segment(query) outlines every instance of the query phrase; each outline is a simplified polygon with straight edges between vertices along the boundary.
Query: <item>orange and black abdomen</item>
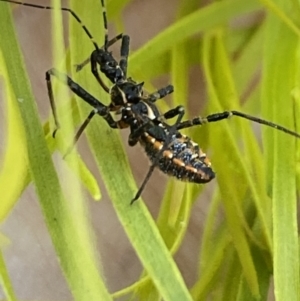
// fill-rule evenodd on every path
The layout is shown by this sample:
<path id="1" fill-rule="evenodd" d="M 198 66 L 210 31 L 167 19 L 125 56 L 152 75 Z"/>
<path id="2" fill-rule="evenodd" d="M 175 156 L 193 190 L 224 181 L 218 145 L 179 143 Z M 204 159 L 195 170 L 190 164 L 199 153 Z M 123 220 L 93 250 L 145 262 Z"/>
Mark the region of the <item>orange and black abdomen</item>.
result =
<path id="1" fill-rule="evenodd" d="M 172 136 L 171 141 L 161 155 L 157 163 L 157 165 L 161 171 L 171 176 L 178 178 L 179 180 L 197 183 L 206 183 L 212 180 L 215 176 L 215 174 L 211 167 L 211 164 L 206 156 L 195 142 L 191 141 L 189 137 L 176 133 L 178 134 Z M 156 159 L 158 154 L 163 147 L 163 142 L 156 139 L 149 133 L 145 132 L 140 139 L 140 143 L 144 148 L 148 156 L 153 163 Z"/>

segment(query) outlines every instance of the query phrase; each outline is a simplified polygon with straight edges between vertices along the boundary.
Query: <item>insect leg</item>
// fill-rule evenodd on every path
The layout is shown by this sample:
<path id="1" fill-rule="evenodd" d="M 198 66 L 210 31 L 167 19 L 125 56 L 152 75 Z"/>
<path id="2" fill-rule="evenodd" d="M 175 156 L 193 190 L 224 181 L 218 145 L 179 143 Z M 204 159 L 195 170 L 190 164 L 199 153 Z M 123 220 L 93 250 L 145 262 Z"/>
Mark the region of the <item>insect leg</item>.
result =
<path id="1" fill-rule="evenodd" d="M 178 115 L 178 117 L 174 125 L 170 127 L 169 132 L 169 134 L 164 142 L 163 146 L 157 154 L 155 159 L 150 167 L 146 176 L 134 198 L 132 199 L 130 204 L 132 205 L 140 196 L 152 174 L 154 170 L 154 169 L 159 162 L 159 160 L 171 141 L 172 137 L 172 136 L 177 130 L 178 125 L 180 124 L 185 112 L 183 107 L 182 106 L 178 106 L 178 107 L 174 109 L 167 112 L 167 113 L 171 111 L 173 112 L 169 114 L 172 115 L 173 113 L 173 117 L 177 115 Z"/>
<path id="2" fill-rule="evenodd" d="M 94 52 L 93 50 L 91 57 L 90 55 L 91 67 L 91 71 L 94 76 L 103 89 L 104 89 L 108 94 L 110 90 L 107 86 L 103 81 L 101 78 L 97 69 L 97 59 L 98 53 L 96 49 Z"/>
<path id="3" fill-rule="evenodd" d="M 87 126 L 95 115 L 98 114 L 103 117 L 111 128 L 117 128 L 117 123 L 115 122 L 110 114 L 104 115 L 104 116 L 100 114 L 101 109 L 100 107 L 100 112 L 96 107 L 95 109 L 91 111 L 85 120 L 81 125 L 75 135 L 73 139 L 73 143 L 68 147 L 68 149 L 63 158 L 65 158 L 72 150 L 79 139 L 81 135 Z"/>
<path id="4" fill-rule="evenodd" d="M 179 124 L 181 120 L 185 112 L 184 113 L 184 109 L 183 106 L 178 106 L 175 108 L 171 109 L 163 114 L 164 118 L 169 119 L 170 119 L 178 115 L 182 114 L 182 116 L 179 122 Z M 176 123 L 177 124 L 178 126 L 178 123 Z"/>
<path id="5" fill-rule="evenodd" d="M 169 94 L 170 94 L 174 91 L 174 87 L 171 85 L 169 85 L 165 87 L 160 89 L 157 91 L 148 95 L 147 99 L 151 101 L 151 102 L 155 102 L 155 101 L 164 97 Z"/>
<path id="6" fill-rule="evenodd" d="M 262 124 L 278 130 L 286 133 L 295 137 L 300 138 L 300 134 L 290 130 L 282 126 L 272 122 L 240 112 L 236 111 L 224 111 L 226 112 L 212 114 L 202 118 L 203 117 L 197 117 L 191 120 L 185 121 L 178 124 L 177 129 L 179 130 L 185 128 L 191 127 L 197 125 L 201 125 L 206 123 L 215 122 L 235 116 L 250 120 L 254 122 Z"/>
<path id="7" fill-rule="evenodd" d="M 111 115 L 108 107 L 103 104 L 85 90 L 71 79 L 71 78 L 64 74 L 53 68 L 46 72 L 46 79 L 49 97 L 56 126 L 53 136 L 55 136 L 56 131 L 60 127 L 57 119 L 56 108 L 53 95 L 51 80 L 51 76 L 55 76 L 59 80 L 68 85 L 71 91 L 81 98 L 90 105 L 95 108 L 90 114 L 89 116 L 80 128 L 82 129 L 78 136 L 77 140 L 81 133 L 94 115 L 97 114 L 101 116 L 105 119 L 109 126 L 113 128 L 117 128 L 116 122 L 113 119 Z"/>
<path id="8" fill-rule="evenodd" d="M 73 143 L 69 146 L 64 156 L 63 155 L 64 160 L 66 156 L 70 153 L 77 142 L 82 133 L 86 127 L 90 122 L 92 118 L 93 118 L 96 113 L 97 115 L 97 110 L 95 109 L 93 110 L 92 110 L 88 116 L 79 128 L 73 139 Z"/>
<path id="9" fill-rule="evenodd" d="M 121 69 L 122 69 L 124 78 L 125 80 L 127 76 L 127 66 L 128 62 L 129 48 L 130 37 L 128 35 L 124 35 L 122 38 L 121 51 L 121 59 L 119 64 Z"/>
<path id="10" fill-rule="evenodd" d="M 75 64 L 76 70 L 78 72 L 84 67 L 91 61 L 91 57 L 89 56 L 88 58 L 81 63 L 79 64 Z M 107 42 L 107 48 L 108 48 L 123 37 L 123 33 L 119 34 Z M 0 0 L 0 1 L 4 1 L 5 0 Z"/>
<path id="11" fill-rule="evenodd" d="M 52 86 L 51 79 L 49 71 L 47 71 L 46 74 L 46 80 L 48 95 L 52 112 L 53 118 L 54 118 L 55 128 L 52 134 L 52 137 L 55 138 L 56 133 L 59 128 L 60 128 L 60 124 L 58 120 L 57 113 L 57 111 L 55 103 L 53 94 L 53 90 Z"/>
<path id="12" fill-rule="evenodd" d="M 131 133 L 130 134 L 128 140 L 128 144 L 131 146 L 133 146 L 137 144 L 138 140 L 141 136 L 143 134 L 144 134 L 147 129 L 147 128 L 151 128 L 153 125 L 152 126 L 151 121 L 150 119 L 144 122 L 144 123 Z"/>

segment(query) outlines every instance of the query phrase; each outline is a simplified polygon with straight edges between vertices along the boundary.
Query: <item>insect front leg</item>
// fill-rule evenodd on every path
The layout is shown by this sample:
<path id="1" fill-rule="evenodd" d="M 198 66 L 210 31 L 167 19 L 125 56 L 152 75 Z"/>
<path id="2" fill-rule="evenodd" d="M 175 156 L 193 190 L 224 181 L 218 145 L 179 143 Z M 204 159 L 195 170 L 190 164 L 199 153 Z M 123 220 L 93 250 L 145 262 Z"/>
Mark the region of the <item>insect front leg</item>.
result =
<path id="1" fill-rule="evenodd" d="M 56 133 L 59 128 L 60 128 L 60 124 L 58 120 L 57 113 L 57 111 L 55 103 L 53 94 L 53 90 L 51 80 L 50 72 L 48 70 L 46 73 L 46 80 L 48 95 L 51 108 L 53 117 L 54 118 L 55 128 L 52 134 L 52 137 L 55 138 Z"/>
<path id="2" fill-rule="evenodd" d="M 91 60 L 91 56 L 89 56 L 89 57 L 82 62 L 83 63 L 75 64 L 76 70 L 78 72 L 82 69 L 89 63 L 90 63 Z M 107 42 L 107 48 L 109 47 L 119 40 L 123 37 L 123 33 L 119 34 Z M 97 45 L 96 48 L 95 46 L 96 50 L 98 50 L 100 49 Z"/>
<path id="3" fill-rule="evenodd" d="M 79 139 L 81 135 L 94 116 L 97 114 L 103 117 L 111 128 L 118 128 L 117 124 L 109 113 L 105 115 L 100 115 L 103 114 L 102 108 L 97 109 L 96 107 L 95 109 L 91 111 L 87 117 L 81 125 L 77 131 L 73 139 L 73 143 L 69 146 L 67 151 L 65 155 L 64 154 L 64 158 L 70 153 Z"/>
<path id="4" fill-rule="evenodd" d="M 90 57 L 91 67 L 91 71 L 94 76 L 102 88 L 108 93 L 110 92 L 110 90 L 108 86 L 104 83 L 99 74 L 97 67 L 97 56 L 99 55 L 98 52 L 104 50 L 94 50 L 91 55 Z"/>
<path id="5" fill-rule="evenodd" d="M 122 68 L 123 74 L 124 79 L 126 79 L 127 75 L 127 70 L 128 60 L 129 50 L 130 38 L 128 35 L 124 35 L 122 38 L 121 51 L 120 50 L 121 58 L 119 63 L 121 70 Z"/>
<path id="6" fill-rule="evenodd" d="M 56 111 L 56 106 L 54 100 L 51 80 L 51 76 L 55 77 L 60 81 L 67 85 L 73 93 L 74 93 L 94 108 L 94 109 L 89 115 L 82 125 L 80 127 L 75 137 L 75 143 L 78 139 L 85 128 L 89 123 L 94 115 L 97 114 L 101 116 L 105 119 L 109 126 L 113 128 L 117 128 L 117 124 L 113 119 L 111 115 L 108 107 L 103 104 L 74 81 L 68 76 L 66 74 L 62 73 L 57 70 L 53 68 L 46 72 L 46 79 L 49 97 L 56 126 L 53 136 L 55 136 L 56 131 L 59 127 L 59 124 Z"/>

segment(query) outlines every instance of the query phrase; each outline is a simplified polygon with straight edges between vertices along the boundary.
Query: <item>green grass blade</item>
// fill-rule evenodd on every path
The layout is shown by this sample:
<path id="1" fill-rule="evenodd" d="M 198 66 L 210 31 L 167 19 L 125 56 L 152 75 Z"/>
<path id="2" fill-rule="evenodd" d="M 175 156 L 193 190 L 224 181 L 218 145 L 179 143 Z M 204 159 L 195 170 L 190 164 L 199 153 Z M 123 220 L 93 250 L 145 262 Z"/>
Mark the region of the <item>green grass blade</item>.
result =
<path id="1" fill-rule="evenodd" d="M 106 122 L 96 116 L 86 130 L 87 136 L 92 152 L 95 157 L 102 178 L 110 198 L 116 211 L 118 217 L 142 264 L 164 300 L 191 300 L 190 295 L 185 285 L 181 275 L 164 243 L 152 218 L 141 199 L 130 207 L 130 202 L 137 191 L 119 135 L 118 131 L 109 128 Z M 97 94 L 99 100 L 105 104 L 109 103 L 108 95 L 103 92 L 91 74 L 89 68 L 85 68 L 78 74 L 72 76 L 93 94 Z M 86 47 L 82 44 L 81 39 L 78 34 L 78 27 L 71 21 L 71 37 L 72 61 L 77 63 L 83 60 L 89 51 L 90 45 Z M 74 1 L 72 7 L 76 11 L 80 11 L 83 21 L 93 33 L 99 32 L 99 26 L 92 21 L 98 18 L 97 11 L 93 12 L 82 3 Z M 91 108 L 80 100 L 78 105 L 82 111 L 82 118 L 85 118 Z M 94 1 L 95 6 L 98 5 L 98 1 Z"/>
<path id="2" fill-rule="evenodd" d="M 260 286 L 260 299 L 258 300 L 269 300 L 268 298 L 270 281 L 271 273 L 271 268 L 270 266 L 265 259 L 265 253 L 260 251 L 262 250 L 258 248 L 253 248 L 252 251 L 253 256 L 255 264 L 257 268 L 257 273 Z M 243 275 L 241 276 L 239 290 L 237 298 L 238 301 L 247 301 L 245 300 L 253 301 L 251 300 L 256 301 L 257 299 L 251 293 Z"/>
<path id="3" fill-rule="evenodd" d="M 293 138 L 271 130 L 265 129 L 263 132 L 264 143 L 267 154 L 271 154 L 266 159 L 266 166 L 269 174 L 268 185 L 273 201 L 273 229 L 274 251 L 274 280 L 276 300 L 299 300 L 300 291 L 299 288 L 299 254 L 297 220 L 296 178 L 295 161 L 296 156 L 295 141 Z M 291 96 L 291 92 L 294 87 L 299 85 L 297 75 L 299 64 L 299 38 L 283 23 L 276 17 L 269 13 L 266 22 L 266 29 L 264 45 L 263 86 L 262 92 L 263 114 L 269 118 L 293 130 L 294 124 L 293 116 L 299 116 L 298 112 L 294 112 L 294 104 Z M 292 4 L 285 1 L 277 1 L 278 7 L 280 6 L 283 13 L 290 14 L 293 10 Z M 276 50 L 273 49 L 276 44 Z"/>
<path id="4" fill-rule="evenodd" d="M 76 155 L 76 153 L 71 151 L 70 155 L 65 158 L 67 163 L 69 167 L 74 173 L 83 186 L 95 200 L 101 200 L 101 194 L 99 186 L 94 176 L 88 168 L 85 163 L 81 157 L 77 156 L 75 161 L 69 158 Z M 81 121 L 78 108 L 73 98 L 72 101 L 68 103 L 64 104 L 60 104 L 59 100 L 56 104 L 58 111 L 64 113 L 59 115 L 59 120 L 61 124 L 67 124 L 69 116 L 72 115 L 72 124 L 77 127 Z M 50 126 L 53 122 L 53 117 L 51 112 L 50 120 L 45 123 L 43 127 L 44 133 L 48 147 L 51 153 L 57 150 L 61 152 L 61 156 L 64 156 L 66 152 L 66 144 L 62 148 L 58 141 L 60 139 L 53 139 L 53 135 L 54 125 Z M 64 126 L 63 131 L 63 137 L 73 137 L 74 133 L 74 128 L 68 131 L 66 131 Z M 58 131 L 57 136 L 61 136 L 61 131 Z M 69 147 L 72 142 L 70 141 L 67 147 Z M 70 114 L 64 114 L 65 112 L 69 112 Z M 70 98 L 67 95 L 66 98 Z M 74 161 L 76 163 L 74 166 Z"/>
<path id="5" fill-rule="evenodd" d="M 3 290 L 6 296 L 7 300 L 8 301 L 17 301 L 17 299 L 11 283 L 5 262 L 3 256 L 2 252 L 0 250 L 0 283 Z"/>
<path id="6" fill-rule="evenodd" d="M 4 143 L 5 148 L 4 153 L 3 160 L 1 160 L 0 181 L 1 200 L 0 215 L 0 221 L 3 221 L 7 216 L 15 204 L 24 188 L 29 181 L 28 168 L 28 162 L 27 151 L 24 136 L 25 135 L 20 120 L 19 112 L 16 105 L 12 100 L 12 95 L 9 93 L 10 89 L 7 84 L 7 82 L 3 82 L 3 91 L 2 96 L 4 105 L 3 108 L 5 113 L 7 126 L 5 128 L 7 132 L 5 135 L 7 137 Z M 5 64 L 3 58 L 2 53 L 0 53 L 0 70 L 2 77 L 6 76 Z M 10 123 L 9 120 L 15 121 Z"/>
<path id="7" fill-rule="evenodd" d="M 131 72 L 136 72 L 136 70 L 148 64 L 157 56 L 162 53 L 191 36 L 204 30 L 208 30 L 229 20 L 241 14 L 251 12 L 261 7 L 258 1 L 254 0 L 247 1 L 231 0 L 223 1 L 213 3 L 181 19 L 163 31 L 131 55 L 130 60 Z"/>
<path id="8" fill-rule="evenodd" d="M 111 300 L 119 297 L 130 300 L 233 300 L 266 300 L 274 278 L 276 300 L 297 300 L 299 293 L 299 245 L 297 227 L 297 197 L 300 175 L 296 173 L 300 143 L 294 144 L 294 138 L 261 126 L 264 140 L 261 144 L 257 125 L 236 117 L 213 124 L 182 131 L 207 152 L 216 173 L 216 180 L 201 186 L 170 181 L 165 192 L 156 224 L 141 199 L 131 206 L 130 201 L 137 191 L 118 130 L 111 130 L 99 115 L 93 119 L 86 132 L 92 156 L 120 221 L 145 270 L 141 278 L 111 295 L 98 272 L 99 259 L 92 245 L 95 240 L 78 180 L 97 198 L 100 194 L 97 182 L 75 150 L 65 161 L 58 157 L 58 169 L 63 180 L 68 184 L 61 188 L 51 161 L 50 155 L 57 150 L 63 155 L 68 144 L 63 141 L 72 138 L 76 127 L 83 121 L 91 110 L 90 106 L 80 99 L 71 98 L 67 87 L 53 78 L 53 83 L 58 106 L 61 128 L 56 139 L 52 139 L 52 116 L 42 129 L 30 95 L 19 53 L 9 31 L 9 23 L 4 17 L 7 3 L 0 2 L 0 48 L 5 56 L 4 61 L 0 63 L 0 70 L 5 79 L 5 100 L 7 111 L 8 129 L 3 163 L 0 167 L 0 188 L 6 189 L 2 195 L 5 199 L 0 209 L 0 220 L 6 217 L 24 189 L 33 181 L 38 193 L 45 220 L 64 273 L 75 300 Z M 170 101 L 159 100 L 156 105 L 164 112 L 177 105 L 193 108 L 193 118 L 203 106 L 202 99 L 208 94 L 206 110 L 209 114 L 226 110 L 237 110 L 281 124 L 289 128 L 299 128 L 299 42 L 299 5 L 298 1 L 270 0 L 231 0 L 215 1 L 202 7 L 198 0 L 188 1 L 181 0 L 178 4 L 179 11 L 174 22 L 130 56 L 128 75 L 138 81 L 143 79 L 146 91 L 155 91 L 158 87 L 152 86 L 151 80 L 164 80 L 171 69 L 170 83 L 176 87 Z M 60 61 L 67 62 L 67 74 L 106 105 L 110 102 L 109 95 L 103 92 L 91 73 L 89 64 L 77 74 L 72 64 L 81 63 L 95 49 L 76 20 L 66 13 L 62 13 L 70 21 L 69 42 L 70 48 L 66 58 L 62 46 L 61 12 L 57 10 L 52 31 L 54 66 L 65 73 Z M 185 240 L 193 202 L 203 191 L 215 194 L 208 215 L 199 258 L 199 275 L 190 293 L 172 257 Z M 92 34 L 100 47 L 103 43 L 103 29 L 100 0 L 90 0 L 88 5 L 82 1 L 73 0 L 69 3 Z M 123 22 L 131 8 L 123 8 L 132 1 L 113 0 L 107 1 L 108 21 L 116 21 L 110 27 L 134 37 L 134 33 L 126 29 L 129 22 Z M 189 87 L 202 82 L 201 65 L 207 84 L 203 94 L 189 96 Z M 120 41 L 111 48 L 115 58 L 119 59 Z M 18 161 L 16 148 L 29 158 Z M 263 81 L 259 76 L 263 59 Z M 75 187 L 73 191 L 61 189 L 66 187 Z M 189 103 L 194 97 L 199 102 Z M 264 8 L 266 18 L 261 17 Z M 176 260 L 182 256 L 181 249 Z M 10 168 L 16 170 L 11 175 Z M 198 68 L 196 77 L 193 73 Z"/>
<path id="9" fill-rule="evenodd" d="M 269 12 L 275 14 L 276 17 L 281 21 L 292 31 L 299 37 L 300 37 L 300 33 L 299 24 L 298 26 L 293 22 L 295 21 L 291 18 L 291 14 L 288 15 L 280 6 L 275 3 L 277 1 L 267 0 L 260 0 L 260 2 L 266 6 L 269 10 Z M 296 23 L 297 21 L 297 16 L 295 13 L 296 11 L 299 15 L 300 10 L 299 8 L 299 4 L 296 4 L 296 1 L 295 4 L 289 4 L 294 7 L 293 8 L 293 14 L 292 14 L 295 18 Z"/>
<path id="10" fill-rule="evenodd" d="M 30 170 L 45 220 L 47 226 L 63 270 L 66 277 L 75 300 L 111 300 L 99 275 L 96 265 L 97 260 L 91 245 L 90 235 L 90 231 L 84 223 L 87 216 L 78 216 L 78 212 L 70 211 L 71 206 L 77 206 L 76 199 L 71 202 L 65 199 L 61 191 L 61 188 L 51 160 L 50 154 L 46 144 L 34 101 L 32 96 L 19 49 L 15 37 L 9 12 L 9 5 L 1 3 L 0 17 L 1 29 L 0 46 L 4 57 L 7 70 L 7 80 L 10 82 L 15 95 L 14 100 L 18 105 L 19 110 L 27 144 Z"/>
<path id="11" fill-rule="evenodd" d="M 257 77 L 260 66 L 260 62 L 262 54 L 262 45 L 264 30 L 263 25 L 261 25 L 251 30 L 251 34 L 248 34 L 246 42 L 244 44 L 242 49 L 235 49 L 232 51 L 239 51 L 237 60 L 234 62 L 233 71 L 234 79 L 238 90 L 238 94 L 243 97 L 246 94 L 253 93 L 253 87 L 249 87 Z M 238 30 L 238 34 L 246 38 L 244 30 Z M 236 33 L 233 30 L 232 34 Z"/>
<path id="12" fill-rule="evenodd" d="M 244 216 L 241 216 L 242 208 L 241 200 L 245 198 L 247 187 L 254 187 L 254 183 L 250 176 L 246 167 L 242 156 L 238 149 L 232 133 L 228 127 L 228 123 L 223 123 L 219 128 L 219 133 L 214 135 L 215 130 L 217 130 L 217 125 L 213 126 L 211 132 L 212 138 L 210 143 L 214 150 L 219 150 L 217 154 L 212 156 L 215 167 L 218 171 L 218 183 L 222 194 L 226 218 L 229 230 L 232 236 L 239 258 L 240 262 L 243 267 L 244 273 L 253 294 L 259 296 L 259 289 L 256 272 L 251 255 L 249 244 L 242 225 L 246 224 Z M 230 101 L 237 106 L 234 89 L 222 39 L 221 30 L 214 35 L 207 35 L 204 40 L 204 65 L 207 78 L 210 98 L 209 106 L 212 112 L 221 112 L 223 109 L 220 102 L 225 103 Z M 227 176 L 228 172 L 228 167 L 224 171 L 224 162 L 235 162 L 235 168 L 230 168 L 230 177 Z M 215 139 L 215 135 L 222 135 L 222 140 Z M 232 178 L 235 174 L 235 184 L 233 184 Z M 224 147 L 226 141 L 226 152 L 222 151 Z M 247 124 L 240 126 L 245 128 Z M 217 72 L 217 70 L 222 70 L 222 72 Z M 238 192 L 235 187 L 239 187 Z M 255 192 L 254 188 L 251 191 Z M 251 134 L 248 129 L 249 135 Z"/>
<path id="13" fill-rule="evenodd" d="M 125 230 L 144 267 L 159 291 L 165 300 L 191 300 L 182 278 L 156 227 L 154 222 L 141 199 L 131 206 L 129 204 L 137 189 L 132 179 L 127 160 L 122 148 L 119 138 L 110 130 L 103 131 L 103 127 L 106 126 L 103 122 L 97 121 L 92 124 L 88 130 L 88 136 L 98 164 L 100 168 L 100 172 L 103 178 L 109 195 L 112 201 L 119 219 Z M 105 136 L 105 132 L 109 134 L 109 140 L 99 141 L 99 135 Z"/>

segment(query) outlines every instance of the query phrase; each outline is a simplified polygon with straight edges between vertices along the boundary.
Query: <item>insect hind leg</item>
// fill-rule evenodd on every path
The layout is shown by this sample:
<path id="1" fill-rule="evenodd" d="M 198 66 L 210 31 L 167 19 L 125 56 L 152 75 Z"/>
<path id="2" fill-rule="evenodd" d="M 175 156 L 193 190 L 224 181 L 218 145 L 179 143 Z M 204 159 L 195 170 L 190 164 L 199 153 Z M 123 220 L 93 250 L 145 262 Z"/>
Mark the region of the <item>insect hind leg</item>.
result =
<path id="1" fill-rule="evenodd" d="M 169 134 L 168 134 L 166 139 L 163 144 L 163 146 L 157 154 L 149 169 L 147 174 L 142 183 L 135 196 L 131 201 L 131 205 L 137 200 L 138 200 L 141 195 L 155 168 L 159 162 L 160 157 L 167 148 L 172 139 L 173 134 L 177 132 L 177 128 L 181 121 L 185 113 L 185 109 L 181 106 L 179 106 L 174 109 L 167 112 L 173 111 L 170 114 L 170 116 L 173 115 L 173 117 L 178 116 L 178 117 L 174 125 L 169 127 Z"/>

